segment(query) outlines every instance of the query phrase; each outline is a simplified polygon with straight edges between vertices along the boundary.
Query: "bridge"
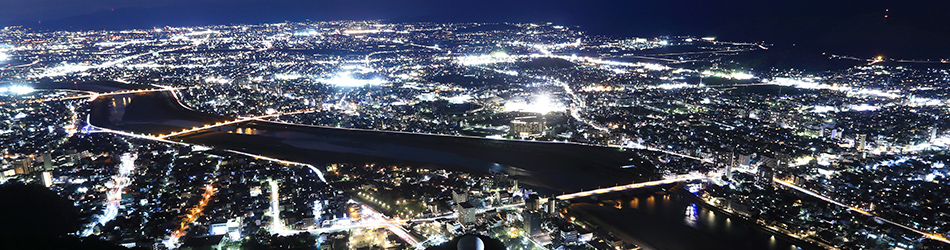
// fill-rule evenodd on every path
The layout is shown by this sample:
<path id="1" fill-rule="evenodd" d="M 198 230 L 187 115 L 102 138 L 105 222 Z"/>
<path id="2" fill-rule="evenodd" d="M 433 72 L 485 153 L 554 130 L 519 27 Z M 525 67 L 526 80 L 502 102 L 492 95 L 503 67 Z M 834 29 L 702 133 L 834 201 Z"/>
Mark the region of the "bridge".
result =
<path id="1" fill-rule="evenodd" d="M 559 200 L 567 200 L 589 196 L 614 192 L 637 189 L 641 188 L 665 185 L 674 183 L 691 181 L 696 180 L 703 180 L 708 178 L 706 176 L 695 174 L 691 174 L 689 175 L 679 175 L 673 176 L 660 180 L 643 182 L 596 189 L 592 190 L 560 195 L 556 197 Z"/>
<path id="2" fill-rule="evenodd" d="M 203 126 L 199 127 L 195 127 L 190 129 L 185 129 L 181 131 L 175 132 L 165 135 L 158 135 L 157 138 L 162 139 L 167 139 L 173 137 L 181 136 L 194 133 L 213 128 L 218 127 L 226 126 L 249 121 L 254 120 L 258 120 L 260 121 L 267 118 L 271 118 L 283 115 L 290 115 L 295 114 L 308 113 L 318 111 L 315 109 L 308 109 L 304 110 L 300 110 L 288 112 L 284 112 L 264 115 L 248 117 L 239 118 L 231 121 L 224 122 L 220 122 L 213 124 L 207 124 Z"/>

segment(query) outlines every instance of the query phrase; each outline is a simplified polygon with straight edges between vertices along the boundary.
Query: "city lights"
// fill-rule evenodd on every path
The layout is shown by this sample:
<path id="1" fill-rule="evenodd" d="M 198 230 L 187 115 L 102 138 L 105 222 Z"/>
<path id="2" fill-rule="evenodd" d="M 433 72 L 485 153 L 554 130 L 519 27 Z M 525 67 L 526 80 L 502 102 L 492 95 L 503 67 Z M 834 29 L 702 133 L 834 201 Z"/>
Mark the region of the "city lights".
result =
<path id="1" fill-rule="evenodd" d="M 20 85 L 10 85 L 12 86 L 4 87 L 0 87 L 0 94 L 7 93 L 15 95 L 22 95 L 31 93 L 36 90 L 33 87 Z"/>
<path id="2" fill-rule="evenodd" d="M 787 52 L 766 42 L 736 42 L 689 35 L 640 37 L 592 35 L 583 28 L 551 23 L 409 23 L 357 20 L 265 23 L 117 30 L 53 31 L 12 26 L 0 33 L 0 72 L 0 145 L 0 184 L 37 183 L 71 202 L 84 218 L 81 230 L 70 234 L 135 248 L 185 248 L 208 242 L 237 249 L 255 244 L 270 248 L 373 249 L 434 247 L 469 233 L 485 234 L 511 249 L 646 248 L 613 236 L 638 233 L 621 225 L 637 225 L 644 216 L 657 219 L 652 225 L 671 235 L 697 235 L 695 242 L 714 241 L 736 248 L 940 248 L 948 243 L 950 216 L 939 212 L 950 209 L 940 198 L 950 196 L 946 151 L 950 149 L 950 98 L 946 95 L 950 71 L 920 62 L 880 56 L 822 54 L 837 67 L 814 71 L 824 63 L 759 66 L 763 52 Z M 737 231 L 747 232 L 740 247 L 714 236 Z M 586 213 L 588 205 L 611 213 Z M 603 234 L 605 223 L 620 224 Z"/>
<path id="3" fill-rule="evenodd" d="M 317 81 L 329 84 L 340 87 L 354 87 L 369 86 L 380 85 L 386 83 L 386 81 L 381 79 L 376 78 L 368 79 L 363 79 L 355 78 L 352 73 L 348 72 L 346 73 L 342 73 L 336 74 L 329 78 L 317 79 Z"/>
<path id="4" fill-rule="evenodd" d="M 536 113 L 546 114 L 551 112 L 562 111 L 566 109 L 562 104 L 552 101 L 549 96 L 545 95 L 538 95 L 533 99 L 529 101 L 510 101 L 505 104 L 504 107 L 505 112 L 512 112 L 517 111 L 521 112 Z"/>

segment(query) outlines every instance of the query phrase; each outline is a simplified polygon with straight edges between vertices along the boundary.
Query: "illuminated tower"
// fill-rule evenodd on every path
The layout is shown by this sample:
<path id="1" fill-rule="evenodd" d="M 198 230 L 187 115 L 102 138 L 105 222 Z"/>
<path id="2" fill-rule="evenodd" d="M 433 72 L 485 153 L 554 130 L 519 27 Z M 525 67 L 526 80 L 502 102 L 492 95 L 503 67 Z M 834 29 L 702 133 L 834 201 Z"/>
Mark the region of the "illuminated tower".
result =
<path id="1" fill-rule="evenodd" d="M 865 148 L 867 134 L 857 134 L 855 142 L 855 147 L 858 152 L 864 152 Z"/>
<path id="2" fill-rule="evenodd" d="M 734 167 L 736 163 L 735 154 L 734 150 L 733 152 L 730 152 L 730 157 L 729 161 L 726 165 L 726 178 L 730 181 L 732 181 L 732 172 Z"/>
<path id="3" fill-rule="evenodd" d="M 48 171 L 53 170 L 52 161 L 53 161 L 50 153 L 46 153 L 42 155 L 42 158 L 44 166 L 44 170 Z"/>

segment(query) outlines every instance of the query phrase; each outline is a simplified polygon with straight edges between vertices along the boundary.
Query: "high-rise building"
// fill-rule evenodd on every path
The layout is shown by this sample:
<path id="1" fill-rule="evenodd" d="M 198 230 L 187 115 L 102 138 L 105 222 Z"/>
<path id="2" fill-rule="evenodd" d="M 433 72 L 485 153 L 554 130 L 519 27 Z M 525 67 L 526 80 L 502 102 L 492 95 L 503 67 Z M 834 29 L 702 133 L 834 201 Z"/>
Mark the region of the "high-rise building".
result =
<path id="1" fill-rule="evenodd" d="M 858 152 L 862 152 L 865 150 L 867 134 L 857 134 L 856 137 L 855 143 L 855 147 Z"/>
<path id="2" fill-rule="evenodd" d="M 728 163 L 726 165 L 725 177 L 730 181 L 732 180 L 732 173 L 733 169 L 736 165 L 735 152 L 730 152 L 730 159 Z"/>
<path id="3" fill-rule="evenodd" d="M 477 213 L 475 206 L 468 202 L 463 202 L 456 205 L 455 206 L 456 213 L 458 214 L 458 222 L 463 225 L 468 224 L 472 224 L 476 222 L 476 217 Z"/>
<path id="4" fill-rule="evenodd" d="M 539 195 L 535 194 L 530 194 L 525 201 L 525 209 L 529 211 L 538 211 L 540 208 L 540 199 Z"/>
<path id="5" fill-rule="evenodd" d="M 53 183 L 52 180 L 52 175 L 50 171 L 43 171 L 41 175 L 42 175 L 42 180 L 45 187 L 51 187 Z"/>
<path id="6" fill-rule="evenodd" d="M 453 189 L 452 194 L 453 202 L 456 204 L 460 204 L 468 201 L 468 193 L 463 191 L 464 192 L 459 193 L 454 190 Z"/>
<path id="7" fill-rule="evenodd" d="M 53 170 L 53 166 L 52 164 L 53 162 L 52 157 L 50 153 L 44 153 L 42 156 L 43 163 L 44 169 L 42 170 L 48 171 Z"/>
<path id="8" fill-rule="evenodd" d="M 738 159 L 737 166 L 744 167 L 749 167 L 751 162 L 752 157 L 748 154 L 740 153 Z"/>
<path id="9" fill-rule="evenodd" d="M 549 214 L 555 214 L 557 211 L 557 198 L 553 196 L 548 199 L 548 203 L 546 205 L 546 212 Z"/>
<path id="10" fill-rule="evenodd" d="M 774 175 L 774 170 L 772 167 L 766 166 L 759 166 L 758 170 L 756 174 L 757 180 L 758 183 L 763 184 L 767 184 L 772 182 Z"/>
<path id="11" fill-rule="evenodd" d="M 21 158 L 23 159 L 19 159 L 14 162 L 14 169 L 16 174 L 20 175 L 33 173 L 32 160 L 31 158 Z"/>
<path id="12" fill-rule="evenodd" d="M 523 214 L 523 230 L 529 235 L 537 235 L 541 233 L 542 217 L 540 213 L 535 212 L 531 212 L 525 211 Z"/>

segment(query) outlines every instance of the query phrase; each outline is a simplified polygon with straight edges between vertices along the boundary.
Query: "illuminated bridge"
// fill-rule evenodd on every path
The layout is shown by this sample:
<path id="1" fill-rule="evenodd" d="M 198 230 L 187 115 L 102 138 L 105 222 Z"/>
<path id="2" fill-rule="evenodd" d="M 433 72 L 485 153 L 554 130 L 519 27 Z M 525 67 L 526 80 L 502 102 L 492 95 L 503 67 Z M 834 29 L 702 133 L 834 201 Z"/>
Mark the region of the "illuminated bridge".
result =
<path id="1" fill-rule="evenodd" d="M 559 195 L 556 198 L 560 200 L 568 200 L 576 198 L 621 191 L 643 188 L 682 182 L 707 179 L 705 175 L 691 174 L 689 175 L 677 175 L 660 180 L 635 183 L 586 191 L 568 194 Z"/>
<path id="2" fill-rule="evenodd" d="M 235 120 L 225 122 L 221 122 L 213 124 L 207 124 L 203 126 L 199 127 L 195 127 L 190 129 L 185 129 L 181 131 L 175 132 L 165 135 L 158 135 L 157 138 L 162 139 L 167 139 L 172 137 L 176 137 L 199 132 L 205 130 L 217 127 L 226 126 L 249 121 L 254 120 L 262 120 L 267 118 L 271 118 L 283 115 L 290 115 L 295 114 L 308 113 L 318 111 L 314 109 L 308 109 L 306 110 L 301 110 L 289 112 L 277 113 L 265 115 L 249 117 L 240 118 Z"/>

